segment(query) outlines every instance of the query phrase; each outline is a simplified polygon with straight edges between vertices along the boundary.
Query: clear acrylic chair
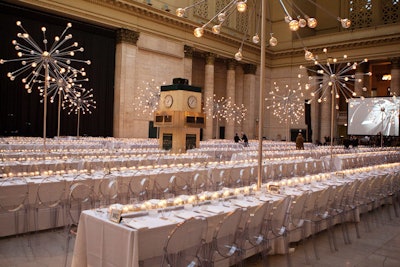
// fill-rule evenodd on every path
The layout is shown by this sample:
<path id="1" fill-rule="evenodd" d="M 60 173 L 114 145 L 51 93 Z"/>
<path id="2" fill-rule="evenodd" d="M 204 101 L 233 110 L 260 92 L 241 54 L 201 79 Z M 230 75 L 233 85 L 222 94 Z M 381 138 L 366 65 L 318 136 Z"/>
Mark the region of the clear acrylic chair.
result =
<path id="1" fill-rule="evenodd" d="M 269 214 L 273 204 L 269 202 L 265 202 L 257 207 L 254 211 L 249 214 L 248 219 L 245 226 L 243 236 L 243 244 L 242 248 L 243 260 L 249 256 L 259 253 L 261 254 L 263 262 L 266 263 L 268 250 L 267 245 L 268 243 L 266 238 L 267 220 L 267 214 Z"/>
<path id="2" fill-rule="evenodd" d="M 47 177 L 42 180 L 37 189 L 35 202 L 34 207 L 34 231 L 40 230 L 39 222 L 42 217 L 40 214 L 42 212 L 49 212 L 49 220 L 48 227 L 53 229 L 65 223 L 65 204 L 66 198 L 65 194 L 66 188 L 66 180 L 62 179 L 54 180 L 54 177 Z M 61 216 L 62 224 L 59 223 L 60 214 Z"/>
<path id="3" fill-rule="evenodd" d="M 101 180 L 99 184 L 98 193 L 99 201 L 104 203 L 107 205 L 111 204 L 116 203 L 118 202 L 119 192 L 119 185 L 117 177 L 114 176 L 109 174 L 106 174 Z"/>
<path id="4" fill-rule="evenodd" d="M 130 198 L 135 198 L 139 200 L 140 201 L 144 200 L 148 200 L 150 197 L 150 181 L 148 177 L 138 178 L 140 177 L 133 177 L 130 179 L 129 186 Z"/>
<path id="5" fill-rule="evenodd" d="M 78 229 L 79 221 L 81 213 L 84 210 L 93 208 L 94 205 L 93 200 L 93 187 L 92 187 L 85 183 L 78 182 L 71 184 L 67 201 L 67 208 L 66 206 L 67 213 L 67 217 L 68 223 L 66 227 L 67 228 L 66 249 L 65 261 L 64 266 L 67 266 L 69 247 L 70 239 L 76 236 Z"/>
<path id="6" fill-rule="evenodd" d="M 21 177 L 16 177 L 12 178 L 6 178 L 0 179 L 0 212 L 2 213 L 13 214 L 14 225 L 13 234 L 17 235 L 21 233 L 29 232 L 29 202 L 28 204 L 29 189 L 28 184 L 25 178 Z M 22 229 L 21 230 L 20 219 L 22 215 L 23 221 Z"/>
<path id="7" fill-rule="evenodd" d="M 243 229 L 239 227 L 241 222 L 244 211 L 239 208 L 227 214 L 219 223 L 213 234 L 213 238 L 211 242 L 205 252 L 205 257 L 207 260 L 206 264 L 210 264 L 206 266 L 215 266 L 218 262 L 223 261 L 229 261 L 231 265 L 242 262 L 241 261 L 242 252 L 241 247 L 242 241 L 241 237 Z"/>
<path id="8" fill-rule="evenodd" d="M 186 220 L 176 226 L 169 235 L 165 243 L 163 257 L 161 267 L 167 266 L 182 267 L 192 267 L 201 266 L 202 260 L 200 254 L 201 249 L 204 244 L 204 240 L 208 225 L 205 217 L 193 217 Z"/>
<path id="9" fill-rule="evenodd" d="M 175 175 L 172 175 L 169 181 L 170 193 L 172 193 L 176 195 L 180 195 L 185 194 L 183 195 L 191 194 L 192 192 L 191 188 L 191 184 L 186 177 L 183 176 L 178 174 L 173 174 Z"/>
<path id="10" fill-rule="evenodd" d="M 269 214 L 267 214 L 267 221 L 266 238 L 268 243 L 267 252 L 264 253 L 275 252 L 275 250 L 283 241 L 283 248 L 284 250 L 288 247 L 286 235 L 287 235 L 287 226 L 289 206 L 291 201 L 291 196 L 287 196 L 274 202 Z M 288 264 L 290 259 L 287 258 Z M 288 258 L 289 256 L 287 253 L 286 255 Z"/>
<path id="11" fill-rule="evenodd" d="M 319 191 L 318 192 L 314 202 L 309 204 L 313 205 L 311 211 L 306 214 L 306 220 L 311 223 L 311 235 L 313 242 L 313 246 L 316 259 L 320 259 L 318 249 L 318 245 L 316 244 L 316 240 L 315 235 L 323 230 L 327 230 L 328 236 L 328 240 L 330 247 L 331 251 L 337 251 L 337 246 L 335 236 L 332 230 L 332 225 L 333 225 L 330 207 L 330 202 L 332 194 L 333 187 L 329 186 L 328 187 Z"/>
<path id="12" fill-rule="evenodd" d="M 308 204 L 309 196 L 310 196 L 309 192 L 304 192 L 303 194 L 296 196 L 291 196 L 291 204 L 290 202 L 287 218 L 286 233 L 285 238 L 287 239 L 285 243 L 285 254 L 289 255 L 290 247 L 290 243 L 295 242 L 299 244 L 306 240 L 305 217 L 306 208 Z M 307 250 L 304 246 L 305 259 L 305 263 L 309 265 L 309 259 Z M 291 258 L 288 255 L 288 266 L 292 266 Z"/>

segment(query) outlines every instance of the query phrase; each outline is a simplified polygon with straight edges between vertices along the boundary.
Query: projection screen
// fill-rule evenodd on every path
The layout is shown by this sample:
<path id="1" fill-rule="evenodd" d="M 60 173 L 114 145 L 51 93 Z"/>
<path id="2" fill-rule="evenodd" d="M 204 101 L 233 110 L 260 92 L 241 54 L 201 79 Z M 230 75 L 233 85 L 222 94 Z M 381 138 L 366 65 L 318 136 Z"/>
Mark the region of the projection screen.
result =
<path id="1" fill-rule="evenodd" d="M 377 135 L 380 131 L 386 136 L 399 136 L 399 99 L 392 97 L 375 97 L 373 98 L 363 98 L 365 99 L 357 98 L 349 99 L 348 106 L 348 135 Z"/>

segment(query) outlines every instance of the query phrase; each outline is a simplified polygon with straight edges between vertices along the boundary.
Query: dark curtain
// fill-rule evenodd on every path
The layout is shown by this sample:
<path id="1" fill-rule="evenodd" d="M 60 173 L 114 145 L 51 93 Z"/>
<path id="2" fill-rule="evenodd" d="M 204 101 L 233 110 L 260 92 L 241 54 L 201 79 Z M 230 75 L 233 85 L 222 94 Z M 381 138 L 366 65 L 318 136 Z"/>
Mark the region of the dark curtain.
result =
<path id="1" fill-rule="evenodd" d="M 24 43 L 16 34 L 23 31 L 15 24 L 20 20 L 23 26 L 43 50 L 43 36 L 41 28 L 46 27 L 46 35 L 49 47 L 53 44 L 55 36 L 60 36 L 66 27 L 67 23 L 72 22 L 72 27 L 66 32 L 72 34 L 72 41 L 67 43 L 77 42 L 84 48 L 84 52 L 76 52 L 74 58 L 78 59 L 91 60 L 91 65 L 71 62 L 71 66 L 77 69 L 84 67 L 89 81 L 81 84 L 88 89 L 93 89 L 93 98 L 96 102 L 96 109 L 92 109 L 92 114 L 80 115 L 80 136 L 112 136 L 113 132 L 114 71 L 115 63 L 115 30 L 100 27 L 50 14 L 0 2 L 0 59 L 17 59 L 17 51 L 12 43 L 12 39 Z M 22 66 L 20 62 L 8 62 L 0 65 L 0 136 L 43 136 L 43 103 L 37 87 L 33 88 L 32 93 L 26 91 L 21 80 L 26 74 L 21 75 L 11 82 L 6 73 L 14 71 Z M 61 119 L 60 136 L 75 136 L 77 132 L 77 116 L 74 112 L 69 115 L 67 110 L 61 110 Z M 48 102 L 47 121 L 46 133 L 49 138 L 57 135 L 58 99 L 52 103 Z"/>

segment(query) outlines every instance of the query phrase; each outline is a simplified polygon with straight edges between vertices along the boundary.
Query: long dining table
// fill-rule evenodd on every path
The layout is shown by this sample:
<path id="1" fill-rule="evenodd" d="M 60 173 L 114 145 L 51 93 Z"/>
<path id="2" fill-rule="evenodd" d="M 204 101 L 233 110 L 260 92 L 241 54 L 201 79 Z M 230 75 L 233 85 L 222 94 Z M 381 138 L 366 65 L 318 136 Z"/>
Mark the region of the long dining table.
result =
<path id="1" fill-rule="evenodd" d="M 118 223 L 109 220 L 107 216 L 107 210 L 88 210 L 81 213 L 72 262 L 72 267 L 95 266 L 160 266 L 165 242 L 172 229 L 179 223 L 193 216 L 205 216 L 208 221 L 208 227 L 206 243 L 211 241 L 213 231 L 220 220 L 228 213 L 237 208 L 253 209 L 265 201 L 272 203 L 288 196 L 298 195 L 308 192 L 317 192 L 328 187 L 337 188 L 343 184 L 350 184 L 356 181 L 384 176 L 390 174 L 397 173 L 400 168 L 400 163 L 393 163 L 347 170 L 339 172 L 326 173 L 293 178 L 265 184 L 258 190 L 250 190 L 248 194 L 218 199 L 193 206 L 184 205 L 175 209 L 142 210 L 138 212 L 130 213 Z M 274 253 L 284 253 L 283 242 L 279 240 L 272 245 Z M 280 186 L 280 192 L 268 191 L 271 185 Z M 220 266 L 229 266 L 229 262 L 225 262 Z M 295 242 L 300 240 L 296 239 L 289 242 Z M 308 235 L 312 234 L 308 229 Z M 221 192 L 220 196 L 225 195 Z M 359 219 L 358 215 L 354 217 Z"/>

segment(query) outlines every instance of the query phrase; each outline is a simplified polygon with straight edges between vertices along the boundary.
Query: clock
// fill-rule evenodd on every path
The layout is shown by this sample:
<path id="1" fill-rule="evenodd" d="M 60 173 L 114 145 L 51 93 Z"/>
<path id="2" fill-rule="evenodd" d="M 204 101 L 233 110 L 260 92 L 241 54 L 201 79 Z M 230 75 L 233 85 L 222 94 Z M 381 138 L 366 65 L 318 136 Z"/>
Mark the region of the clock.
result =
<path id="1" fill-rule="evenodd" d="M 170 95 L 166 95 L 164 99 L 164 105 L 168 108 L 170 108 L 172 106 L 173 102 L 173 97 Z"/>
<path id="2" fill-rule="evenodd" d="M 188 98 L 188 102 L 187 102 L 189 107 L 192 108 L 192 109 L 197 107 L 197 97 L 193 96 L 189 96 Z"/>

